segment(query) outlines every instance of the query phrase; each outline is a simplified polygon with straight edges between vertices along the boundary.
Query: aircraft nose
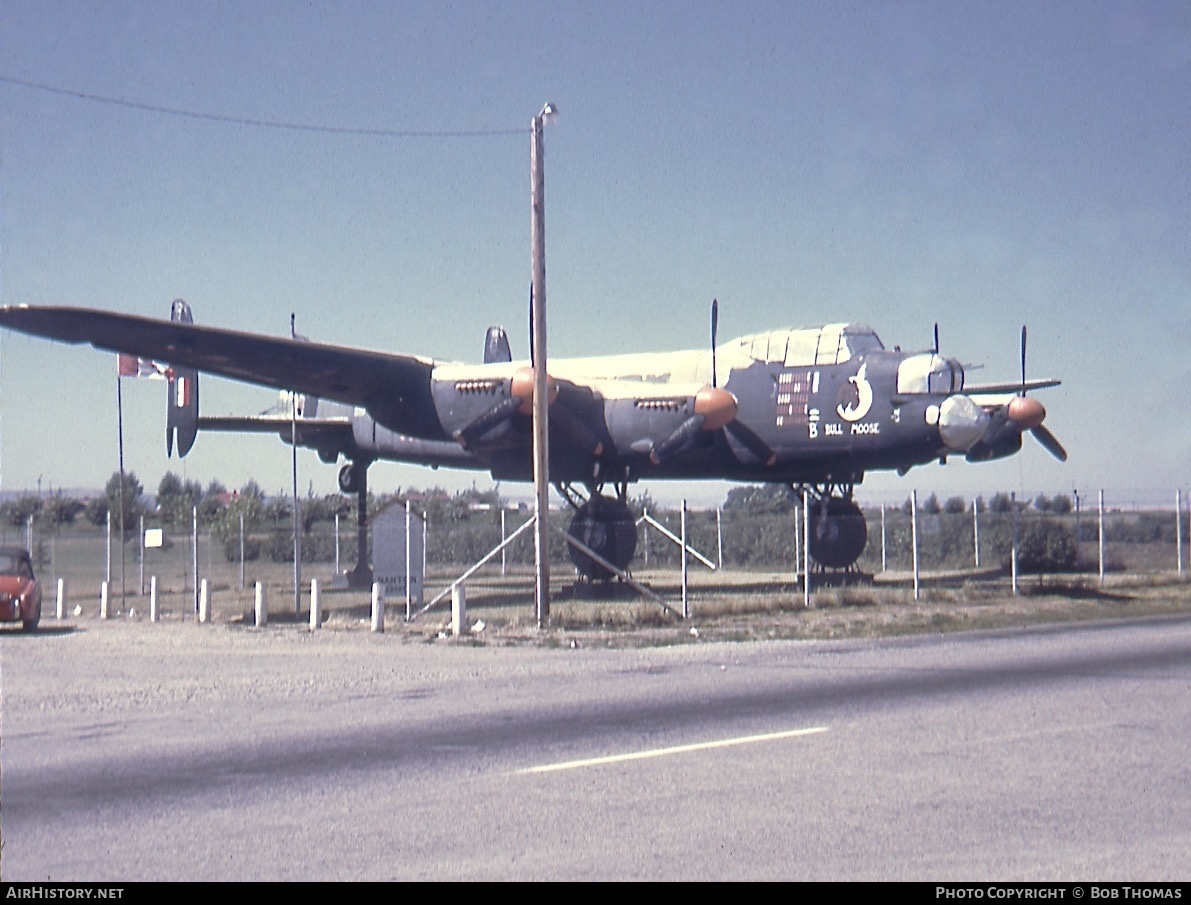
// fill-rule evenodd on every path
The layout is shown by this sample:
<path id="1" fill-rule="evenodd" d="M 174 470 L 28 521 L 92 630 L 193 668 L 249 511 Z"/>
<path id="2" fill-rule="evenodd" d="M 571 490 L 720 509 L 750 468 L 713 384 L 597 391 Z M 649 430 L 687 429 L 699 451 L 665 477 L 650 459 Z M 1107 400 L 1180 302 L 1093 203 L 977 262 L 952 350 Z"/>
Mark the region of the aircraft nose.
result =
<path id="1" fill-rule="evenodd" d="M 1015 396 L 1010 402 L 1008 408 L 1008 418 L 1016 424 L 1020 430 L 1029 430 L 1040 426 L 1046 417 L 1046 411 L 1043 405 L 1034 398 L 1022 396 Z"/>
<path id="2" fill-rule="evenodd" d="M 939 408 L 939 432 L 944 444 L 950 449 L 957 452 L 966 452 L 983 437 L 990 420 L 988 414 L 968 396 L 956 394 L 945 399 Z"/>

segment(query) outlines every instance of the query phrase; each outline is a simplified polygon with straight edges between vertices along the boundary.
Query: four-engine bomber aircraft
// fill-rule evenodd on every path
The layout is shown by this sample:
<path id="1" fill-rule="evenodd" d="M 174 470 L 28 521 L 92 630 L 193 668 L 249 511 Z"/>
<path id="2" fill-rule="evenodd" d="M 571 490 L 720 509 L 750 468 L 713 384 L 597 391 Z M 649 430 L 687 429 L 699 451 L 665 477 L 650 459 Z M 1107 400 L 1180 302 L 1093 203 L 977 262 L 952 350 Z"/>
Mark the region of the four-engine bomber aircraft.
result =
<path id="1" fill-rule="evenodd" d="M 633 557 L 636 533 L 626 505 L 627 485 L 645 479 L 719 479 L 783 484 L 812 493 L 810 553 L 824 568 L 850 568 L 863 552 L 868 533 L 852 492 L 868 470 L 898 470 L 962 454 L 969 462 L 995 459 L 1017 453 L 1028 429 L 1050 453 L 1065 461 L 1067 452 L 1042 424 L 1046 410 L 1026 391 L 1058 385 L 1058 380 L 1025 380 L 1025 328 L 1021 340 L 1021 382 L 965 386 L 962 364 L 935 349 L 916 353 L 888 350 L 867 325 L 843 324 L 754 334 L 716 345 L 717 308 L 713 302 L 710 349 L 549 360 L 549 478 L 577 512 L 569 531 L 621 570 Z M 500 480 L 531 480 L 532 366 L 514 361 L 503 329 L 489 329 L 482 364 L 461 364 L 195 325 L 187 303 L 178 300 L 169 321 L 84 308 L 0 306 L 0 327 L 167 363 L 171 374 L 167 448 L 176 436 L 181 455 L 189 451 L 198 429 L 269 430 L 315 449 L 327 463 L 346 457 L 339 486 L 364 496 L 366 468 L 376 458 L 487 471 Z M 304 395 L 292 433 L 290 419 L 227 419 L 198 417 L 197 370 Z M 589 577 L 607 577 L 603 567 L 580 555 L 575 565 Z"/>

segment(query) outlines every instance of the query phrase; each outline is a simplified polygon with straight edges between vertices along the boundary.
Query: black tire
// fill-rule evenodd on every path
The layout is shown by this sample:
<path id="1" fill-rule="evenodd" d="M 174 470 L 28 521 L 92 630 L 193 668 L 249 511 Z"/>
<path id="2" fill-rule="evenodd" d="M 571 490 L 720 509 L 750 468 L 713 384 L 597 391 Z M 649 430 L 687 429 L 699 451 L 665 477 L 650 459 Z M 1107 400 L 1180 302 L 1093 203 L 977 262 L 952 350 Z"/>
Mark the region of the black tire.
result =
<path id="1" fill-rule="evenodd" d="M 853 565 L 864 551 L 867 541 L 867 526 L 862 510 L 852 501 L 830 496 L 826 501 L 813 501 L 810 506 L 811 531 L 810 540 L 810 554 L 817 562 L 829 569 L 845 569 Z"/>
<path id="2" fill-rule="evenodd" d="M 577 511 L 568 530 L 569 535 L 587 546 L 618 569 L 626 570 L 636 550 L 637 533 L 635 522 L 627 506 L 617 500 L 600 496 L 594 496 Z M 616 575 L 583 552 L 568 544 L 570 558 L 580 574 L 592 580 L 609 581 Z"/>

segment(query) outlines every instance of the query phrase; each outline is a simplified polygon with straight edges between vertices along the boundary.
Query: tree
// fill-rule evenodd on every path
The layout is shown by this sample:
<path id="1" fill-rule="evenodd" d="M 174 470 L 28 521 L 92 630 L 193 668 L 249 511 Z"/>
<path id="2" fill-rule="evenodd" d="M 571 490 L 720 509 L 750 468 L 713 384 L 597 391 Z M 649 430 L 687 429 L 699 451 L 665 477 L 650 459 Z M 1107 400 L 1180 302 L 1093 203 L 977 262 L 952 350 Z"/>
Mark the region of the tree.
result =
<path id="1" fill-rule="evenodd" d="M 135 533 L 138 527 L 138 520 L 144 512 L 144 507 L 141 501 L 143 487 L 133 472 L 124 472 L 123 479 L 118 471 L 113 473 L 105 488 L 105 497 L 107 504 L 107 511 L 113 513 L 112 525 L 114 530 L 124 528 L 125 532 L 131 530 Z"/>
<path id="2" fill-rule="evenodd" d="M 762 514 L 789 513 L 794 509 L 798 500 L 791 488 L 781 484 L 736 486 L 729 490 L 723 508 L 725 512 L 736 511 L 755 515 Z"/>
<path id="3" fill-rule="evenodd" d="M 201 497 L 201 486 L 197 481 L 184 482 L 172 472 L 167 472 L 162 478 L 158 487 L 156 499 L 159 516 L 164 524 L 171 527 L 186 526 L 190 524 L 193 509 Z"/>
<path id="4" fill-rule="evenodd" d="M 42 511 L 43 505 L 42 501 L 38 496 L 27 495 L 3 504 L 2 510 L 4 515 L 4 521 L 15 527 L 22 527 L 26 525 L 30 517 L 35 517 Z"/>
<path id="5" fill-rule="evenodd" d="M 1013 511 L 1013 502 L 1010 496 L 1007 494 L 999 492 L 992 497 L 988 507 L 991 512 L 998 513 L 1008 513 Z"/>
<path id="6" fill-rule="evenodd" d="M 964 498 L 959 496 L 954 496 L 947 499 L 943 507 L 945 512 L 949 514 L 956 515 L 964 513 L 966 506 L 966 502 Z"/>
<path id="7" fill-rule="evenodd" d="M 57 493 L 47 501 L 44 510 L 49 516 L 54 525 L 71 525 L 80 513 L 84 511 L 86 507 L 82 501 Z"/>

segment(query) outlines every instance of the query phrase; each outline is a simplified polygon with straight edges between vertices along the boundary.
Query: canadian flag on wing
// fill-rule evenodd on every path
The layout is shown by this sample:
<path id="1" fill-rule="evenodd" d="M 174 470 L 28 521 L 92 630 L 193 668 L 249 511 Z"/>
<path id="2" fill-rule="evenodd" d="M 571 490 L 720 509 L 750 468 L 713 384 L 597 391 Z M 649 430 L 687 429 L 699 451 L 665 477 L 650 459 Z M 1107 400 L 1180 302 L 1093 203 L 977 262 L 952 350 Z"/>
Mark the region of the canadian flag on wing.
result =
<path id="1" fill-rule="evenodd" d="M 118 353 L 118 377 L 125 377 L 159 379 L 169 379 L 169 368 L 154 361 L 122 353 Z"/>

